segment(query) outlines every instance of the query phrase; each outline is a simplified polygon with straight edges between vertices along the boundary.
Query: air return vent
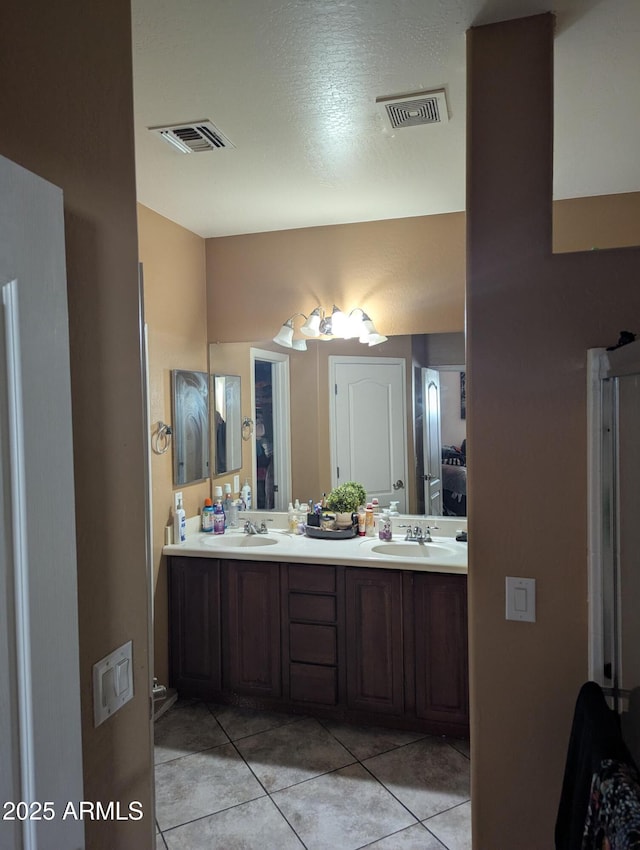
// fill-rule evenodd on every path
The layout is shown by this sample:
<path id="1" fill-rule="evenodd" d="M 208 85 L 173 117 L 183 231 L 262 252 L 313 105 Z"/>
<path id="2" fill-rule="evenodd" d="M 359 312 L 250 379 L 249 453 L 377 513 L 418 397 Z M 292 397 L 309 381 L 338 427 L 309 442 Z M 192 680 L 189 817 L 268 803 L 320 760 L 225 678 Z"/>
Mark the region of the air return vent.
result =
<path id="1" fill-rule="evenodd" d="M 206 120 L 182 124 L 147 128 L 152 132 L 160 136 L 183 153 L 201 152 L 235 147 L 210 121 Z"/>
<path id="2" fill-rule="evenodd" d="M 375 100 L 379 107 L 383 110 L 394 129 L 442 123 L 448 123 L 448 113 L 445 93 L 444 89 L 403 95 L 379 97 Z"/>

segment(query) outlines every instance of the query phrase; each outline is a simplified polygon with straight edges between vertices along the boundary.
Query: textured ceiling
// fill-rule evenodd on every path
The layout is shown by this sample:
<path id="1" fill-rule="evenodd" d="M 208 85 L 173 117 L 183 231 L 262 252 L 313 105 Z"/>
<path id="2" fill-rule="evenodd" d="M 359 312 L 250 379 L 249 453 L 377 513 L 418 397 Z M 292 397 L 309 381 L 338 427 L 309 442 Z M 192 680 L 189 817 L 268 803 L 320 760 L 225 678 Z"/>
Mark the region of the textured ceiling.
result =
<path id="1" fill-rule="evenodd" d="M 141 203 L 204 237 L 460 211 L 465 206 L 465 32 L 470 26 L 547 11 L 547 4 L 534 0 L 226 0 L 133 0 L 134 95 L 138 198 Z M 640 123 L 640 2 L 636 0 L 557 0 L 554 197 L 563 198 L 640 190 L 640 163 L 637 153 Z M 375 103 L 377 97 L 445 87 L 450 119 L 447 124 L 392 130 Z M 183 155 L 146 128 L 203 119 L 211 120 L 234 145 L 231 149 Z"/>

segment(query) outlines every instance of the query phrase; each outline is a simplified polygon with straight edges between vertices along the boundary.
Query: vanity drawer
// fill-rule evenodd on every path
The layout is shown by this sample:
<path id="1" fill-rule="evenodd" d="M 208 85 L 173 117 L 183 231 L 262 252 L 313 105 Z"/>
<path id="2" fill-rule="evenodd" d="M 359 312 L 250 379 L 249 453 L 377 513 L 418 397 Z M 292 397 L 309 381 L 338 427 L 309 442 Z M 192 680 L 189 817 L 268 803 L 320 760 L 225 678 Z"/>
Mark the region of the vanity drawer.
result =
<path id="1" fill-rule="evenodd" d="M 336 627 L 327 625 L 298 624 L 293 622 L 290 626 L 290 659 L 293 661 L 332 665 L 337 664 L 337 650 Z"/>
<path id="2" fill-rule="evenodd" d="M 334 567 L 317 565 L 301 565 L 291 564 L 289 567 L 289 589 L 293 590 L 327 592 L 335 592 L 336 588 L 336 572 Z"/>
<path id="3" fill-rule="evenodd" d="M 315 595 L 300 593 L 293 593 L 289 592 L 289 616 L 291 620 L 302 620 L 331 623 L 336 622 L 336 597 L 327 595 Z"/>
<path id="4" fill-rule="evenodd" d="M 290 698 L 295 701 L 308 702 L 326 705 L 337 705 L 337 671 L 335 667 L 326 667 L 300 663 L 290 663 Z"/>

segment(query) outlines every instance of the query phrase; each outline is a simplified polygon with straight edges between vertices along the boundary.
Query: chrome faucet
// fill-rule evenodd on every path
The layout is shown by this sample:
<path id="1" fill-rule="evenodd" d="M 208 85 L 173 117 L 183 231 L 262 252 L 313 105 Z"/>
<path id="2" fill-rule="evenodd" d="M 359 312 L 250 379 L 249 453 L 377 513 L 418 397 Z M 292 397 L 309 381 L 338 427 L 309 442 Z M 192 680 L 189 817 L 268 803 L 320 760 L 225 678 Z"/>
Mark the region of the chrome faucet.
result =
<path id="1" fill-rule="evenodd" d="M 244 525 L 244 532 L 249 535 L 260 534 L 264 534 L 268 533 L 268 529 L 265 522 L 263 520 L 258 528 L 255 523 L 249 520 L 247 520 Z"/>
<path id="2" fill-rule="evenodd" d="M 427 525 L 426 532 L 419 524 L 412 528 L 411 524 L 406 526 L 399 526 L 406 528 L 405 541 L 413 541 L 421 543 L 426 542 L 431 544 L 432 540 L 429 527 Z"/>

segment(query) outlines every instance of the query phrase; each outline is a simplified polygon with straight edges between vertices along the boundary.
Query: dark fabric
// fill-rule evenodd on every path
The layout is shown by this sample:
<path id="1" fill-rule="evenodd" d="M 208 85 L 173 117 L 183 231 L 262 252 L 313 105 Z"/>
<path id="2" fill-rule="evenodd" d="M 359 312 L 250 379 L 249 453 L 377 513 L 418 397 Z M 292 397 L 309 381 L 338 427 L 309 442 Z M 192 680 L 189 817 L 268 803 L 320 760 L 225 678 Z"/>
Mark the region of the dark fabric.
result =
<path id="1" fill-rule="evenodd" d="M 606 759 L 601 764 L 598 770 L 593 776 L 589 803 L 581 850 L 640 850 L 640 782 L 636 768 L 628 764 Z"/>
<path id="2" fill-rule="evenodd" d="M 589 802 L 592 778 L 604 760 L 609 759 L 629 764 L 634 763 L 622 739 L 618 715 L 607 706 L 602 690 L 595 682 L 587 682 L 582 687 L 577 698 L 569 742 L 561 795 L 555 829 L 555 850 L 582 850 L 582 842 Z"/>

